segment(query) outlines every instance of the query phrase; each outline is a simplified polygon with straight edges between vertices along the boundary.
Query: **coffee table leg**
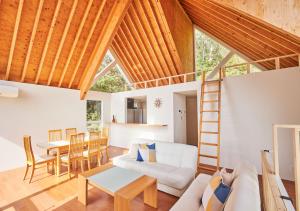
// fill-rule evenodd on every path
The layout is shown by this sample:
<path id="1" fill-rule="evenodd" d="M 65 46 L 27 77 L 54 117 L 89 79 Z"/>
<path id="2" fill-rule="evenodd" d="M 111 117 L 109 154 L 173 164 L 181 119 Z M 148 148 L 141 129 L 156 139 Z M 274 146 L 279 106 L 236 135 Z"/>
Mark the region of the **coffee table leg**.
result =
<path id="1" fill-rule="evenodd" d="M 88 182 L 86 178 L 87 177 L 81 176 L 83 175 L 78 175 L 78 200 L 85 205 L 87 205 L 88 188 Z"/>
<path id="2" fill-rule="evenodd" d="M 114 199 L 114 211 L 130 211 L 130 200 L 123 197 L 117 194 L 115 194 Z"/>
<path id="3" fill-rule="evenodd" d="M 157 208 L 157 182 L 156 182 L 151 185 L 152 186 L 147 187 L 144 191 L 144 203 L 152 207 Z"/>

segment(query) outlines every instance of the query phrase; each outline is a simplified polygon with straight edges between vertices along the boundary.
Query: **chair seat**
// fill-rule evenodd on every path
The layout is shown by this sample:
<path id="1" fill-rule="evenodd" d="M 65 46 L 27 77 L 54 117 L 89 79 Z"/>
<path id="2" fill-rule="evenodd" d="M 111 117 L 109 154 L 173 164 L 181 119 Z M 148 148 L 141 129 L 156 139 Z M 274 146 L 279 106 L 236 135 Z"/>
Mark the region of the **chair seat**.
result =
<path id="1" fill-rule="evenodd" d="M 107 146 L 100 146 L 100 150 L 103 150 L 107 148 Z"/>
<path id="2" fill-rule="evenodd" d="M 36 164 L 40 163 L 49 162 L 56 159 L 56 157 L 51 155 L 40 155 L 38 156 L 37 156 L 36 160 Z"/>
<path id="3" fill-rule="evenodd" d="M 88 157 L 89 156 L 89 152 L 90 151 L 86 150 L 84 151 L 83 152 L 83 157 Z M 91 150 L 90 153 L 94 153 L 93 154 L 98 152 L 98 151 L 96 148 L 95 150 Z"/>

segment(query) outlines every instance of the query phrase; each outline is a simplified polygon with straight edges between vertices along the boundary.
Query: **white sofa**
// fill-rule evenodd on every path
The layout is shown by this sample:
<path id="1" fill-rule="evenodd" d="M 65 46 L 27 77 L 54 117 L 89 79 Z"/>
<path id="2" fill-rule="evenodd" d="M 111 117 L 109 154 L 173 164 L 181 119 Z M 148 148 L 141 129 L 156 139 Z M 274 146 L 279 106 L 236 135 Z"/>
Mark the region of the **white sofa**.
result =
<path id="1" fill-rule="evenodd" d="M 250 164 L 246 163 L 241 163 L 236 169 L 236 177 L 231 185 L 232 191 L 229 196 L 229 197 L 225 203 L 224 211 L 261 211 L 261 204 L 260 197 L 259 186 L 256 168 Z M 180 211 L 184 210 L 195 211 L 204 211 L 202 204 L 200 207 L 200 200 L 202 196 L 206 186 L 210 180 L 211 176 L 206 174 L 199 174 L 197 177 L 186 191 L 170 210 L 171 211 Z"/>
<path id="2" fill-rule="evenodd" d="M 163 142 L 151 141 L 143 141 L 141 142 L 150 144 L 155 143 L 156 145 L 156 158 L 157 162 L 153 163 L 136 161 L 133 155 L 134 154 L 132 144 L 128 154 L 123 155 L 113 158 L 113 164 L 120 167 L 134 170 L 153 177 L 157 178 L 158 184 L 158 190 L 177 196 L 181 196 L 183 193 L 194 179 L 197 167 L 197 148 L 193 146 L 182 144 Z"/>

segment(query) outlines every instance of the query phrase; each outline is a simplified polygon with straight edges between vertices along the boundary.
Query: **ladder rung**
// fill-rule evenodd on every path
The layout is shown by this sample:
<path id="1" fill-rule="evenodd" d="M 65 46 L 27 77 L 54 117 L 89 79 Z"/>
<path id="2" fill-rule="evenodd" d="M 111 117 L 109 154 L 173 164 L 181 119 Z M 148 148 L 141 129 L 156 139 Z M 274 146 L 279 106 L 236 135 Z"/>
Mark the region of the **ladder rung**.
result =
<path id="1" fill-rule="evenodd" d="M 218 93 L 220 92 L 218 90 L 214 90 L 212 91 L 206 91 L 203 93 L 207 94 Z"/>
<path id="2" fill-rule="evenodd" d="M 218 146 L 218 144 L 216 143 L 202 142 L 200 142 L 201 145 L 214 146 Z"/>
<path id="3" fill-rule="evenodd" d="M 201 121 L 204 123 L 218 123 L 218 121 L 214 121 L 208 120 L 204 121 L 206 120 Z"/>
<path id="4" fill-rule="evenodd" d="M 217 100 L 204 100 L 201 102 L 206 103 L 214 103 L 219 101 Z"/>
<path id="5" fill-rule="evenodd" d="M 202 110 L 201 113 L 204 112 L 219 112 L 219 110 Z"/>
<path id="6" fill-rule="evenodd" d="M 213 172 L 217 171 L 217 167 L 211 167 L 200 165 L 199 164 L 198 169 L 201 169 L 209 171 L 213 171 Z"/>
<path id="7" fill-rule="evenodd" d="M 213 159 L 218 159 L 218 157 L 216 156 L 204 154 L 199 154 L 199 156 L 204 157 L 210 158 Z"/>
<path id="8" fill-rule="evenodd" d="M 209 81 L 205 81 L 204 84 L 212 84 L 219 83 L 221 81 L 219 80 L 211 80 Z"/>
<path id="9" fill-rule="evenodd" d="M 219 134 L 219 132 L 215 132 L 207 131 L 200 131 L 200 133 L 209 134 Z"/>

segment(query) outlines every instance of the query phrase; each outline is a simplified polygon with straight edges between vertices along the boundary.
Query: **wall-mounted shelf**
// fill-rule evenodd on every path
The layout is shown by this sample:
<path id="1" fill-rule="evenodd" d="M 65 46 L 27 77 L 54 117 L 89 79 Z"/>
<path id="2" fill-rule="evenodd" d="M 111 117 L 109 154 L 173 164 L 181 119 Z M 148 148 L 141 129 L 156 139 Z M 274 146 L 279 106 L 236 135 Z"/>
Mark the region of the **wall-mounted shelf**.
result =
<path id="1" fill-rule="evenodd" d="M 151 127 L 165 127 L 169 125 L 165 124 L 148 124 L 132 123 L 109 123 L 112 124 L 117 125 L 132 126 L 136 126 Z"/>

